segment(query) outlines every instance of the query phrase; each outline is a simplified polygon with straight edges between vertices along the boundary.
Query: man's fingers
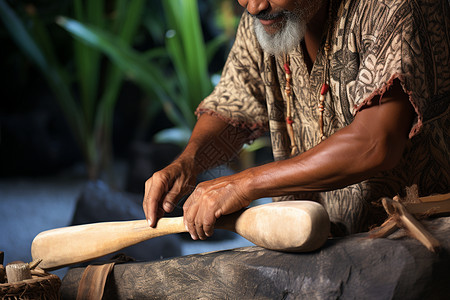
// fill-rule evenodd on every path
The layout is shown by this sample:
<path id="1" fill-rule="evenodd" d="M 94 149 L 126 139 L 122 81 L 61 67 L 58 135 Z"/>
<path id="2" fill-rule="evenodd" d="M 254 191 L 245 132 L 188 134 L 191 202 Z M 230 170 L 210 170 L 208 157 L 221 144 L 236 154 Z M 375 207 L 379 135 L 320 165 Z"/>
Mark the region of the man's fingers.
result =
<path id="1" fill-rule="evenodd" d="M 198 209 L 198 205 L 195 205 L 195 202 L 191 200 L 192 195 L 190 196 L 186 202 L 183 207 L 184 215 L 184 223 L 186 228 L 190 234 L 192 239 L 195 240 L 199 239 L 195 225 L 195 219 L 194 219 L 197 213 Z"/>
<path id="2" fill-rule="evenodd" d="M 206 201 L 202 201 L 203 205 L 202 206 L 197 213 L 196 224 L 197 233 L 202 240 L 213 235 L 214 227 L 216 221 L 215 214 L 216 207 L 216 203 L 213 199 L 209 199 Z"/>
<path id="3" fill-rule="evenodd" d="M 205 238 L 206 240 L 206 237 L 210 237 L 213 235 L 214 231 L 214 227 L 215 221 L 216 221 L 214 217 L 210 217 L 203 220 L 203 226 L 202 231 L 204 232 Z"/>
<path id="4" fill-rule="evenodd" d="M 169 213 L 173 211 L 175 207 L 178 202 L 180 195 L 172 191 L 169 191 L 166 195 L 162 203 L 162 208 L 165 212 Z"/>
<path id="5" fill-rule="evenodd" d="M 212 200 L 206 202 L 202 201 L 203 193 L 203 189 L 198 186 L 187 200 L 183 207 L 184 213 L 184 218 L 186 227 L 189 232 L 194 240 L 199 239 L 204 240 L 208 237 L 212 237 L 214 230 L 214 226 L 216 221 L 215 214 L 214 201 Z"/>
<path id="6" fill-rule="evenodd" d="M 162 204 L 162 208 L 163 208 L 165 212 L 169 213 L 173 211 L 179 201 L 185 192 L 182 190 L 183 184 L 184 183 L 179 180 L 177 181 L 176 181 L 171 189 L 165 196 Z"/>
<path id="7" fill-rule="evenodd" d="M 145 183 L 145 190 L 144 203 L 143 203 L 145 215 L 150 227 L 155 227 L 158 219 L 162 216 L 159 211 L 161 208 L 161 203 L 160 201 L 166 190 L 165 185 L 159 180 L 155 180 L 153 176 Z"/>
<path id="8" fill-rule="evenodd" d="M 151 224 L 153 220 L 152 215 L 153 217 L 153 213 L 156 209 L 153 203 L 151 203 L 150 198 L 150 192 L 152 184 L 152 177 L 145 182 L 145 191 L 143 203 L 143 208 L 145 215 L 146 218 L 149 224 L 149 226 L 153 226 Z"/>

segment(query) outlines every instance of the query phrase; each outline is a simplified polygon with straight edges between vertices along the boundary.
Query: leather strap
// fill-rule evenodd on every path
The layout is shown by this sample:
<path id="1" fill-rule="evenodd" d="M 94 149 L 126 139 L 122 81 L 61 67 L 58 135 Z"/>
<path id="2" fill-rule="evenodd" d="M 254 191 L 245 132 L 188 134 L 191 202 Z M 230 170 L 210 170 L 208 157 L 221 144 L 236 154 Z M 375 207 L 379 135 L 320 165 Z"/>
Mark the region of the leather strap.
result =
<path id="1" fill-rule="evenodd" d="M 78 287 L 77 296 L 76 300 L 98 300 L 102 299 L 106 282 L 108 276 L 111 272 L 116 262 L 111 262 L 111 263 L 96 265 L 88 265 L 84 271 Z"/>

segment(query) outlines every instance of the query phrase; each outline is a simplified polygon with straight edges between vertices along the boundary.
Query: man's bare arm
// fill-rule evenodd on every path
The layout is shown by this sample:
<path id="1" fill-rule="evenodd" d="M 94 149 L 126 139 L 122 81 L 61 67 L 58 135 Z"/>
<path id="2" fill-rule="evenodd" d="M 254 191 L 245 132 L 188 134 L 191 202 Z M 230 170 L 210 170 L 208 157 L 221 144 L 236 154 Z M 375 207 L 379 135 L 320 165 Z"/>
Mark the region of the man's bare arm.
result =
<path id="1" fill-rule="evenodd" d="M 222 215 L 231 213 L 247 205 L 252 201 L 262 197 L 288 195 L 296 192 L 309 191 L 323 191 L 337 189 L 369 178 L 380 171 L 392 168 L 397 164 L 401 157 L 406 144 L 414 115 L 413 109 L 406 94 L 402 90 L 397 80 L 394 85 L 377 104 L 372 105 L 358 112 L 353 122 L 348 126 L 342 129 L 314 148 L 296 157 L 282 161 L 275 162 L 246 170 L 237 174 L 220 178 L 199 184 L 187 201 L 184 207 L 184 216 L 186 225 L 194 239 L 203 239 L 212 234 L 214 224 L 216 219 Z"/>
<path id="2" fill-rule="evenodd" d="M 320 191 L 337 189 L 364 180 L 381 171 L 393 168 L 399 161 L 403 153 L 414 115 L 414 111 L 407 96 L 401 89 L 398 81 L 385 95 L 382 99 L 357 113 L 356 117 L 352 123 L 309 151 L 291 159 L 274 163 L 250 170 L 256 180 L 252 184 L 254 193 L 251 197 L 266 196 L 277 196 L 299 191 Z"/>
<path id="3" fill-rule="evenodd" d="M 196 182 L 196 178 L 199 173 L 229 160 L 239 151 L 249 134 L 249 131 L 232 126 L 218 118 L 204 113 L 199 119 L 193 131 L 192 135 L 186 148 L 178 158 L 171 164 L 162 170 L 155 173 L 145 182 L 145 191 L 143 207 L 147 219 L 151 227 L 156 226 L 156 221 L 166 212 L 171 212 L 182 196 L 191 192 L 194 188 Z"/>

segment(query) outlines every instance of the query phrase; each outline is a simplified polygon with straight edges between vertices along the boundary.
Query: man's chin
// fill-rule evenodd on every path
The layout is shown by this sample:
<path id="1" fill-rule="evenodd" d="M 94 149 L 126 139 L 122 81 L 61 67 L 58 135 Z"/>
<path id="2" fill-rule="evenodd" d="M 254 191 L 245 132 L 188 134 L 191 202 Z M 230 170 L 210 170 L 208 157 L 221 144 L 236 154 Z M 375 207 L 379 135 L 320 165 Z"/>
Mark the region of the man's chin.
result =
<path id="1" fill-rule="evenodd" d="M 272 35 L 278 33 L 284 26 L 285 21 L 284 18 L 280 17 L 275 19 L 269 20 L 255 20 L 255 22 L 259 22 L 264 29 L 265 31 L 268 35 Z"/>
<path id="2" fill-rule="evenodd" d="M 300 23 L 295 26 L 291 23 L 290 26 L 277 26 L 277 28 L 270 28 L 273 30 L 267 30 L 267 26 L 265 26 L 256 19 L 254 28 L 256 36 L 263 51 L 269 54 L 278 55 L 289 52 L 295 49 L 303 38 L 304 36 L 304 26 Z"/>
<path id="3" fill-rule="evenodd" d="M 272 36 L 276 34 L 281 30 L 278 26 L 264 25 L 263 24 L 263 28 L 265 32 L 268 36 Z"/>

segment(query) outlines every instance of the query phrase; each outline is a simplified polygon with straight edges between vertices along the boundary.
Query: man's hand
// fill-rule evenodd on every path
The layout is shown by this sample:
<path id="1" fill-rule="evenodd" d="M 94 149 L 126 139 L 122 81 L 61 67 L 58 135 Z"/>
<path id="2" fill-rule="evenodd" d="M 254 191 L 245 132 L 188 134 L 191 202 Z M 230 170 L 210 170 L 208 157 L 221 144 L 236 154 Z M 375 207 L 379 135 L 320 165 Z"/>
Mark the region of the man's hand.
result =
<path id="1" fill-rule="evenodd" d="M 182 197 L 190 192 L 194 189 L 196 181 L 196 173 L 191 171 L 193 170 L 190 161 L 179 159 L 160 171 L 154 173 L 152 177 L 147 180 L 145 184 L 145 193 L 143 203 L 143 208 L 150 227 L 154 227 L 158 219 L 164 215 L 164 212 L 171 212 Z"/>
<path id="2" fill-rule="evenodd" d="M 160 171 L 155 173 L 145 182 L 145 193 L 143 203 L 143 208 L 147 219 L 151 227 L 155 226 L 158 219 L 164 215 L 164 212 L 171 212 L 182 197 L 193 191 L 196 183 L 197 175 L 210 168 L 225 162 L 235 156 L 248 136 L 251 132 L 239 127 L 235 127 L 216 117 L 204 113 L 197 122 L 189 142 L 180 157 L 167 167 Z"/>
<path id="3" fill-rule="evenodd" d="M 288 195 L 300 192 L 325 191 L 336 189 L 367 179 L 381 171 L 393 168 L 400 160 L 408 139 L 408 135 L 414 116 L 414 110 L 409 101 L 408 95 L 404 93 L 398 81 L 394 81 L 394 85 L 384 95 L 382 100 L 378 96 L 372 104 L 359 111 L 352 123 L 334 134 L 315 147 L 295 157 L 281 161 L 277 161 L 249 169 L 240 173 L 200 184 L 184 205 L 184 221 L 193 239 L 204 239 L 212 234 L 216 219 L 223 215 L 229 214 L 246 206 L 252 201 L 259 198 Z"/>
<path id="4" fill-rule="evenodd" d="M 252 200 L 249 196 L 250 189 L 246 186 L 248 181 L 246 179 L 245 172 L 223 177 L 200 183 L 184 204 L 183 208 L 184 212 L 184 223 L 191 236 L 195 240 L 199 239 L 203 240 L 212 235 L 215 222 L 220 216 L 230 214 L 248 206 Z"/>

